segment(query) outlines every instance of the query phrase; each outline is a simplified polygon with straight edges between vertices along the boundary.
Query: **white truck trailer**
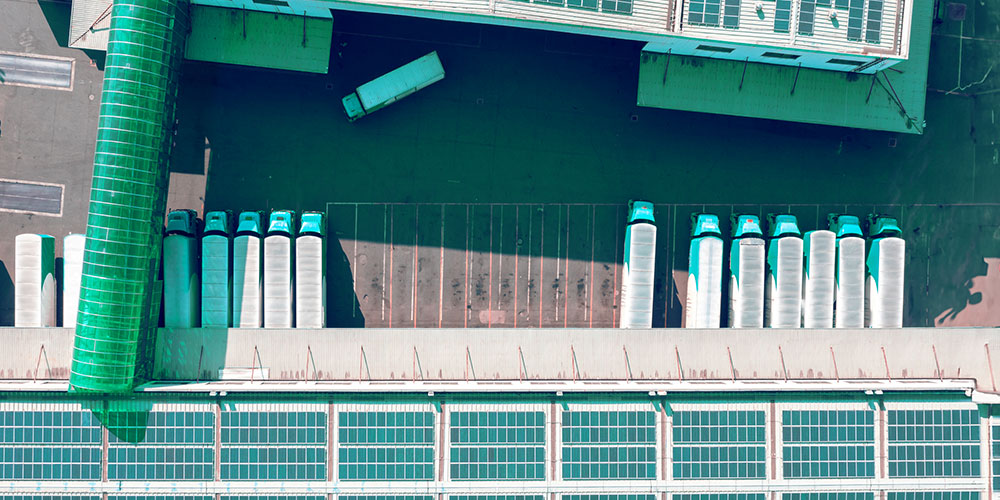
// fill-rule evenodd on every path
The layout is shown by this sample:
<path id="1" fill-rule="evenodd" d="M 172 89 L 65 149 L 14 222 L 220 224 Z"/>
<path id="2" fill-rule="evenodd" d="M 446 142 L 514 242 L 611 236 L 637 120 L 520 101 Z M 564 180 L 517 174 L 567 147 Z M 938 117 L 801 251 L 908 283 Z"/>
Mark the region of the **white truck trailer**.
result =
<path id="1" fill-rule="evenodd" d="M 205 215 L 205 227 L 202 239 L 202 305 L 201 318 L 202 328 L 223 328 L 231 326 L 232 316 L 232 280 L 231 275 L 232 235 L 232 213 L 228 211 L 213 211 Z"/>
<path id="2" fill-rule="evenodd" d="M 295 244 L 295 319 L 297 328 L 324 328 L 326 323 L 326 269 L 325 265 L 326 243 L 325 217 L 323 213 L 313 212 L 304 212 L 301 217 L 299 229 Z"/>
<path id="3" fill-rule="evenodd" d="M 711 214 L 691 214 L 692 238 L 689 249 L 689 269 L 685 309 L 684 328 L 719 328 L 721 323 L 722 262 L 723 246 L 718 216 Z"/>
<path id="4" fill-rule="evenodd" d="M 815 230 L 806 232 L 803 243 L 804 247 L 804 269 L 802 295 L 802 327 L 807 328 L 832 328 L 834 315 L 836 240 L 835 234 L 828 230 Z"/>
<path id="5" fill-rule="evenodd" d="M 37 234 L 20 234 L 15 237 L 15 295 L 14 306 L 15 310 L 14 327 L 57 327 L 57 310 L 56 297 L 57 285 L 55 277 L 55 240 L 53 236 Z"/>
<path id="6" fill-rule="evenodd" d="M 652 324 L 652 309 L 654 281 L 656 231 L 652 203 L 644 201 L 630 202 L 630 210 L 626 228 L 621 291 L 621 311 L 620 328 L 650 328 Z"/>
<path id="7" fill-rule="evenodd" d="M 240 214 L 233 246 L 233 302 L 232 311 L 233 317 L 232 326 L 239 328 L 260 328 L 263 323 L 263 297 L 262 288 L 263 266 L 262 213 L 255 211 L 245 211 Z"/>
<path id="8" fill-rule="evenodd" d="M 870 216 L 869 223 L 871 243 L 866 263 L 867 272 L 866 283 L 867 293 L 866 308 L 867 326 L 874 328 L 903 328 L 904 271 L 905 261 L 905 243 L 896 219 L 884 216 Z"/>
<path id="9" fill-rule="evenodd" d="M 268 228 L 264 243 L 264 328 L 294 328 L 294 258 L 295 252 L 294 243 L 295 213 L 288 210 L 274 210 L 270 215 Z"/>
<path id="10" fill-rule="evenodd" d="M 834 328 L 863 328 L 865 323 L 865 243 L 859 218 L 852 215 L 829 214 L 828 218 L 831 230 L 836 234 L 836 273 L 834 319 Z"/>
<path id="11" fill-rule="evenodd" d="M 730 272 L 728 325 L 733 328 L 763 328 L 764 308 L 765 259 L 765 244 L 759 218 L 753 215 L 739 215 L 733 217 L 733 240 L 730 255 Z"/>
<path id="12" fill-rule="evenodd" d="M 62 306 L 63 316 L 62 327 L 76 327 L 77 318 L 79 307 L 80 290 L 82 277 L 83 258 L 86 239 L 85 235 L 77 233 L 65 236 L 63 242 L 63 275 L 62 286 L 63 302 Z"/>
<path id="13" fill-rule="evenodd" d="M 353 92 L 342 99 L 342 102 L 350 122 L 354 121 L 416 92 L 444 78 L 445 72 L 436 51 L 423 56 L 360 86 Z"/>
<path id="14" fill-rule="evenodd" d="M 198 326 L 200 317 L 200 288 L 199 275 L 200 267 L 198 241 L 198 224 L 197 213 L 192 210 L 175 210 L 168 213 L 166 232 L 163 242 L 163 299 L 164 326 L 170 328 L 194 328 Z"/>
<path id="15" fill-rule="evenodd" d="M 803 264 L 803 243 L 795 216 L 787 214 L 768 216 L 770 238 L 767 251 L 767 276 L 765 298 L 765 326 L 775 328 L 799 328 L 801 323 L 802 278 Z"/>

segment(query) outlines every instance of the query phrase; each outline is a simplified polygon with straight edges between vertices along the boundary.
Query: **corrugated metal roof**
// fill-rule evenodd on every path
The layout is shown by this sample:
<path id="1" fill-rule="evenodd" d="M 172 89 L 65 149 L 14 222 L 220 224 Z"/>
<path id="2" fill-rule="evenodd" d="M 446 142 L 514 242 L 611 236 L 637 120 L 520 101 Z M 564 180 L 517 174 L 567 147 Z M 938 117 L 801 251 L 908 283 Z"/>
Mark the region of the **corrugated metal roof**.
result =
<path id="1" fill-rule="evenodd" d="M 101 50 L 106 50 L 109 38 L 112 0 L 73 0 L 71 10 L 69 44 L 70 48 Z"/>
<path id="2" fill-rule="evenodd" d="M 191 6 L 192 31 L 187 43 L 185 58 L 195 60 L 327 74 L 332 37 L 333 24 L 329 9 L 312 9 L 306 15 L 302 12 L 294 13 L 286 7 L 266 5 L 254 5 L 255 10 L 241 9 L 241 2 L 213 1 L 201 1 Z M 261 9 L 272 9 L 272 12 L 262 12 Z"/>
<path id="3" fill-rule="evenodd" d="M 881 12 L 867 3 L 858 19 L 855 11 L 824 4 L 823 0 L 783 0 L 789 7 L 783 29 L 777 27 L 775 18 L 778 2 L 752 2 L 728 0 L 730 16 L 726 22 L 721 12 L 708 20 L 703 16 L 691 17 L 691 4 L 723 6 L 723 0 L 329 0 L 331 7 L 352 10 L 383 12 L 498 24 L 515 24 L 520 26 L 592 34 L 604 34 L 615 37 L 651 41 L 662 41 L 667 37 L 685 36 L 691 38 L 839 53 L 864 54 L 906 58 L 906 38 L 909 22 L 905 0 L 883 0 Z M 816 4 L 811 24 L 807 22 L 808 14 L 802 16 L 800 4 Z M 870 30 L 861 30 L 861 26 L 879 28 Z"/>
<path id="4" fill-rule="evenodd" d="M 839 2 L 808 0 L 785 1 L 789 9 L 780 19 L 777 15 L 781 1 L 755 2 L 732 0 L 683 0 L 678 32 L 688 36 L 734 42 L 817 50 L 829 52 L 875 54 L 886 56 L 906 56 L 906 46 L 897 41 L 897 29 L 908 27 L 908 19 L 903 15 L 906 7 L 904 0 L 884 0 L 880 11 L 871 3 L 865 3 L 856 24 L 850 20 L 853 14 L 846 6 L 838 7 Z M 701 4 L 718 5 L 722 3 L 737 5 L 739 14 L 728 27 L 724 25 L 723 15 L 708 16 L 697 13 Z M 872 22 L 873 32 L 850 29 L 860 25 L 862 19 Z M 804 15 L 802 5 L 812 5 L 814 11 L 811 16 Z M 807 17 L 813 18 L 807 24 Z M 782 22 L 784 15 L 788 19 Z"/>
<path id="5" fill-rule="evenodd" d="M 638 104 L 642 106 L 878 130 L 919 134 L 923 131 L 932 6 L 928 1 L 913 4 L 913 21 L 910 33 L 909 58 L 893 67 L 893 71 L 882 72 L 872 76 L 760 64 L 682 56 L 644 53 L 640 65 Z"/>

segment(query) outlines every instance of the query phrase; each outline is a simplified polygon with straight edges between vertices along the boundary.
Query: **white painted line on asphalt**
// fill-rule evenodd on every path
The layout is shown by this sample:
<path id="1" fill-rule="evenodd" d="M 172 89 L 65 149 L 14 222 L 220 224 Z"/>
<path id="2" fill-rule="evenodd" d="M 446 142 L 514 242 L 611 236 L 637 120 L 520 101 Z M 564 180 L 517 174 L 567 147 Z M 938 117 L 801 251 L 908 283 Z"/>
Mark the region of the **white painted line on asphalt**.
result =
<path id="1" fill-rule="evenodd" d="M 561 282 L 563 289 L 562 295 L 564 303 L 564 327 L 568 327 L 568 309 L 569 287 L 569 278 L 568 273 L 570 241 L 569 234 L 570 226 L 569 222 L 570 214 L 570 206 L 567 204 L 566 211 L 566 253 L 564 254 L 565 260 L 563 278 Z"/>
<path id="2" fill-rule="evenodd" d="M 533 215 L 534 213 L 533 206 L 529 205 L 528 208 L 529 212 L 528 251 L 526 291 L 527 296 L 526 301 L 526 321 L 530 320 L 531 305 L 530 301 L 531 297 L 531 288 L 532 276 L 531 271 L 532 257 L 533 221 Z"/>
<path id="3" fill-rule="evenodd" d="M 519 250 L 520 246 L 518 237 L 519 231 L 519 205 L 515 205 L 515 229 L 514 233 L 515 239 L 515 249 L 514 262 L 515 266 L 514 275 L 514 299 L 513 316 L 514 314 L 513 324 L 515 328 L 517 327 L 518 311 L 518 301 L 519 275 L 518 271 L 519 263 Z"/>
<path id="4" fill-rule="evenodd" d="M 593 315 L 592 311 L 593 307 L 594 288 L 593 290 L 595 264 L 594 260 L 595 256 L 595 250 L 596 214 L 596 205 L 593 205 L 592 208 L 590 225 L 591 233 L 591 259 L 590 280 L 589 285 L 586 291 L 589 299 L 589 304 L 585 314 L 585 319 L 589 321 L 589 327 L 593 328 Z"/>
<path id="5" fill-rule="evenodd" d="M 440 224 L 441 228 L 440 251 L 439 291 L 439 323 L 438 327 L 441 328 L 443 321 L 443 300 L 444 262 L 445 244 L 444 240 L 445 232 L 445 205 L 441 205 L 441 219 Z"/>
<path id="6" fill-rule="evenodd" d="M 353 249 L 354 256 L 352 270 L 352 285 L 355 290 L 355 296 L 357 293 L 357 274 L 358 262 L 357 258 L 358 238 L 358 219 L 359 205 L 355 203 L 354 234 L 354 251 Z M 356 318 L 356 314 L 358 307 L 354 307 L 354 298 L 348 297 L 351 300 L 352 318 Z"/>
<path id="7" fill-rule="evenodd" d="M 383 235 L 383 263 L 382 270 L 383 270 L 381 283 L 382 287 L 381 315 L 381 319 L 384 325 L 385 320 L 386 298 L 386 283 L 387 269 L 386 265 L 387 255 L 387 249 L 386 244 L 388 237 L 387 238 L 388 222 L 388 214 L 389 206 L 384 204 Z"/>
<path id="8" fill-rule="evenodd" d="M 419 245 L 418 247 L 419 224 L 419 203 L 415 208 L 415 224 L 413 252 L 414 254 L 412 274 L 411 314 L 411 321 L 413 322 L 413 326 L 416 327 L 416 301 L 417 291 L 416 287 L 417 283 L 418 257 Z"/>

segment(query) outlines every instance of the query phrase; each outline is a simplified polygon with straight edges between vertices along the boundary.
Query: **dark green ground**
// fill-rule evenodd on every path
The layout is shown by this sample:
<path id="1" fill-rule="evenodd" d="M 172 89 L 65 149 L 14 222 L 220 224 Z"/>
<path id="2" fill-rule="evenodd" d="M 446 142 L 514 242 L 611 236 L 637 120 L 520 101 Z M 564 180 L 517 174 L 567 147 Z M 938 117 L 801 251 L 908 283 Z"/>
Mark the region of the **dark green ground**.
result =
<path id="1" fill-rule="evenodd" d="M 712 203 L 710 210 L 726 217 L 731 210 L 803 212 L 803 229 L 815 228 L 816 213 L 847 208 L 861 216 L 878 207 L 900 217 L 909 242 L 907 326 L 927 325 L 947 311 L 958 312 L 954 321 L 1000 326 L 1000 309 L 967 306 L 991 302 L 993 294 L 974 295 L 983 285 L 988 258 L 1000 258 L 1000 193 L 1000 129 L 995 120 L 1000 94 L 1000 1 L 969 2 L 965 22 L 949 20 L 946 9 L 932 39 L 926 134 L 911 136 L 635 107 L 639 44 L 534 31 L 335 12 L 335 39 L 329 75 L 310 75 L 200 63 L 184 65 L 174 172 L 202 173 L 209 157 L 205 209 L 324 209 L 329 202 L 619 204 L 638 197 L 652 200 L 672 214 L 662 232 L 674 268 L 685 268 L 687 213 Z M 4 176 L 45 181 L 58 174 L 35 175 L 41 166 L 72 163 L 74 169 L 86 169 L 85 159 L 92 156 L 99 87 L 85 114 L 49 104 L 53 91 L 0 87 L 0 167 Z M 357 85 L 430 50 L 438 51 L 449 75 L 444 81 L 352 125 L 345 121 L 339 99 Z M 25 229 L 62 234 L 84 228 L 35 224 L 28 216 L 0 214 L 0 228 L 5 236 L 0 259 L 13 269 L 12 235 Z M 56 148 L 32 141 L 28 131 L 46 123 L 78 123 L 92 131 L 82 139 Z M 0 38 L 0 49 L 18 51 L 20 28 L 11 20 L 10 38 Z M 85 212 L 86 199 L 66 198 L 68 214 Z M 666 302 L 671 289 L 665 269 L 657 290 Z M 331 263 L 333 271 L 350 277 L 350 270 Z M 12 300 L 1 285 L 3 310 Z M 24 7 L 24 1 L 0 0 L 5 5 Z M 57 49 L 43 53 L 63 54 L 80 52 Z M 380 233 L 364 240 L 381 244 Z M 42 13 L 31 9 L 35 25 Z M 673 312 L 665 323 L 676 324 Z"/>
<path id="2" fill-rule="evenodd" d="M 343 57 L 332 56 L 330 76 L 299 75 L 203 64 L 188 64 L 182 90 L 180 146 L 174 168 L 203 169 L 205 137 L 212 148 L 205 208 L 322 209 L 326 202 L 461 203 L 621 203 L 638 197 L 652 200 L 672 214 L 662 224 L 660 258 L 686 268 L 686 216 L 703 205 L 726 218 L 731 211 L 801 211 L 803 230 L 816 228 L 817 213 L 847 210 L 860 216 L 877 209 L 900 217 L 910 246 L 908 265 L 908 325 L 928 325 L 945 311 L 963 311 L 971 298 L 969 278 L 987 273 L 984 258 L 1000 257 L 1000 209 L 988 205 L 1000 201 L 1000 168 L 996 159 L 998 129 L 992 118 L 998 96 L 999 72 L 963 92 L 977 96 L 944 94 L 958 82 L 957 33 L 966 32 L 962 57 L 962 85 L 979 80 L 998 55 L 997 7 L 970 3 L 965 23 L 943 19 L 933 40 L 927 130 L 922 137 L 640 108 L 634 106 L 639 44 L 542 32 L 336 12 L 335 29 Z M 449 77 L 413 97 L 351 125 L 344 119 L 339 101 L 352 87 L 430 50 L 438 50 Z M 362 225 L 360 240 L 383 246 L 382 216 Z M 666 268 L 658 279 L 658 298 L 669 304 L 673 289 Z M 980 324 L 1000 325 L 1000 312 L 994 312 L 956 320 Z M 345 250 L 353 244 L 352 223 L 340 228 L 335 221 L 331 229 L 346 235 Z M 554 276 L 541 286 L 565 287 L 566 277 Z M 409 282 L 410 271 L 397 267 L 397 283 Z M 483 226 L 472 238 L 489 242 L 491 237 Z M 679 323 L 679 309 L 667 315 L 666 324 Z M 547 258 L 558 258 L 555 248 L 545 249 Z M 411 240 L 408 233 L 389 243 Z M 346 263 L 339 276 L 352 274 Z M 421 250 L 436 253 L 437 243 Z"/>

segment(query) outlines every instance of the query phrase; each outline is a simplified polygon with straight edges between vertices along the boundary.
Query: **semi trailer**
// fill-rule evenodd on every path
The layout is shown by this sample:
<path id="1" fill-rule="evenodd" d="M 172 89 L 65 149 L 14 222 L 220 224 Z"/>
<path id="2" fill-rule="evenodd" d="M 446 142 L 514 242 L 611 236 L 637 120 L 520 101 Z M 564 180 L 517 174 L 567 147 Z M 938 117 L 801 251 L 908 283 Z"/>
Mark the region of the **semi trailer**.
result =
<path id="1" fill-rule="evenodd" d="M 294 258 L 295 252 L 294 245 L 295 213 L 289 210 L 275 210 L 271 212 L 264 245 L 264 328 L 294 328 Z"/>
<path id="2" fill-rule="evenodd" d="M 765 294 L 765 326 L 775 328 L 799 328 L 801 323 L 802 280 L 803 263 L 803 241 L 794 214 L 768 215 L 768 232 L 770 237 L 767 249 L 767 274 Z"/>
<path id="3" fill-rule="evenodd" d="M 632 201 L 630 205 L 629 214 L 626 227 L 621 292 L 621 311 L 620 328 L 650 328 L 652 324 L 652 310 L 654 279 L 656 230 L 652 203 L 644 201 Z"/>
<path id="4" fill-rule="evenodd" d="M 865 243 L 859 218 L 852 215 L 830 214 L 828 218 L 831 230 L 836 236 L 836 248 L 834 322 L 834 328 L 863 328 L 865 321 Z"/>
<path id="5" fill-rule="evenodd" d="M 315 212 L 304 212 L 301 217 L 299 230 L 295 243 L 295 319 L 297 328 L 324 328 L 326 324 L 326 269 L 325 265 L 326 245 L 325 217 L 323 213 Z"/>
<path id="6" fill-rule="evenodd" d="M 691 233 L 692 238 L 689 249 L 689 270 L 687 286 L 684 327 L 689 328 L 719 328 L 721 320 L 721 290 L 723 245 L 718 216 L 711 214 L 692 214 L 691 219 L 692 228 Z"/>
<path id="7" fill-rule="evenodd" d="M 224 328 L 232 325 L 232 289 L 231 260 L 233 243 L 232 236 L 233 223 L 231 211 L 213 211 L 205 215 L 205 226 L 201 243 L 202 247 L 202 326 L 208 328 Z"/>
<path id="8" fill-rule="evenodd" d="M 200 296 L 201 290 L 199 280 L 200 267 L 198 241 L 198 219 L 195 210 L 172 210 L 167 216 L 166 235 L 163 241 L 163 300 L 164 327 L 193 328 L 198 326 L 200 313 Z"/>
<path id="9" fill-rule="evenodd" d="M 866 263 L 866 289 L 867 305 L 866 309 L 867 325 L 873 328 L 901 328 L 903 324 L 904 271 L 905 263 L 905 244 L 897 220 L 891 217 L 872 214 L 869 218 L 870 247 Z"/>
<path id="10" fill-rule="evenodd" d="M 759 218 L 753 215 L 734 215 L 732 219 L 732 233 L 733 239 L 730 256 L 729 310 L 728 319 L 729 326 L 735 328 L 763 328 L 764 307 L 765 245 Z"/>
<path id="11" fill-rule="evenodd" d="M 54 259 L 55 241 L 53 236 L 38 234 L 20 234 L 15 237 L 15 268 L 14 327 L 57 327 L 55 263 Z"/>
<path id="12" fill-rule="evenodd" d="M 239 216 L 233 246 L 233 287 L 232 326 L 240 328 L 259 328 L 263 325 L 262 282 L 263 248 L 262 213 L 257 211 L 244 211 Z"/>
<path id="13" fill-rule="evenodd" d="M 802 292 L 802 327 L 807 328 L 832 328 L 834 315 L 836 240 L 835 234 L 829 230 L 815 230 L 806 232 L 803 241 L 803 258 L 804 268 Z"/>

